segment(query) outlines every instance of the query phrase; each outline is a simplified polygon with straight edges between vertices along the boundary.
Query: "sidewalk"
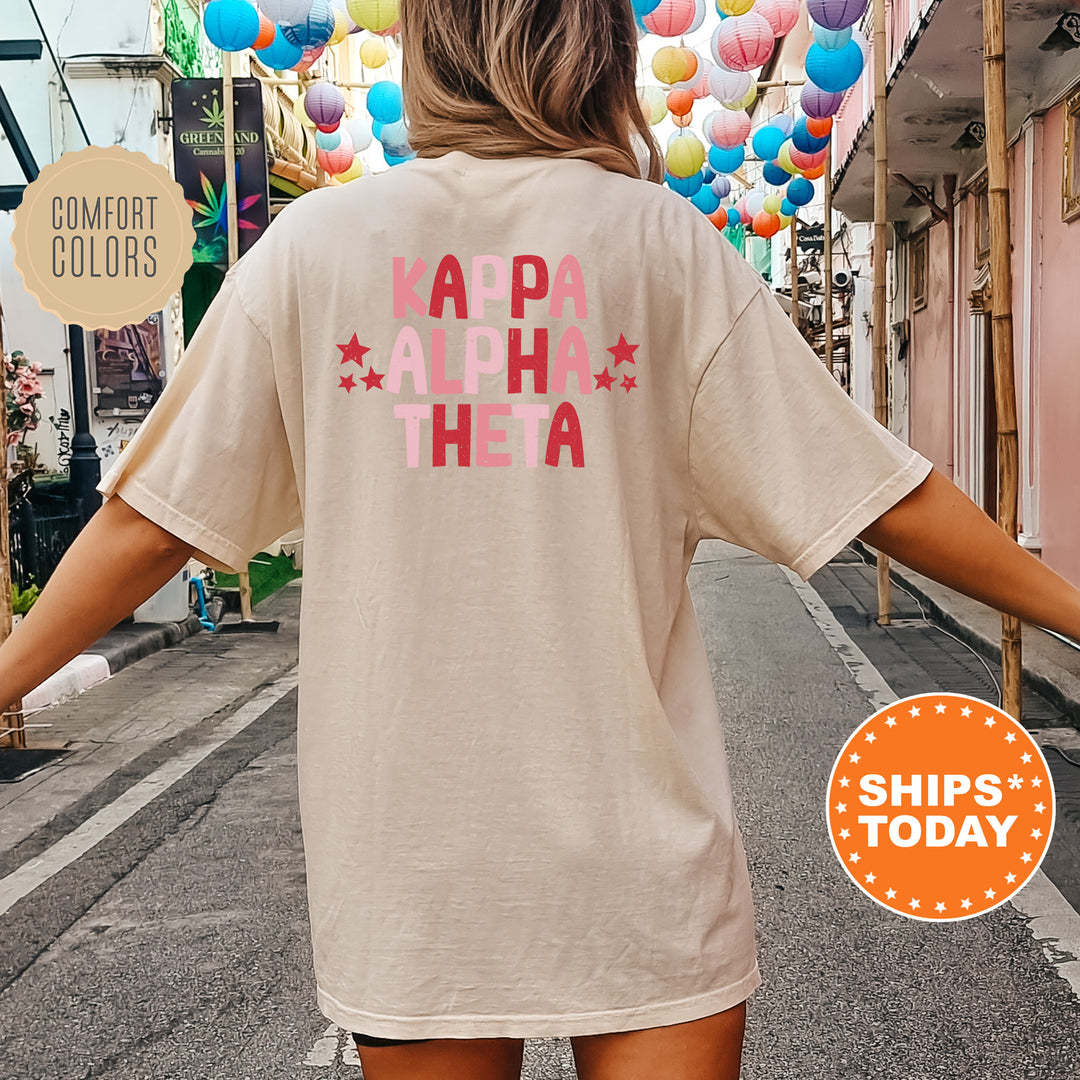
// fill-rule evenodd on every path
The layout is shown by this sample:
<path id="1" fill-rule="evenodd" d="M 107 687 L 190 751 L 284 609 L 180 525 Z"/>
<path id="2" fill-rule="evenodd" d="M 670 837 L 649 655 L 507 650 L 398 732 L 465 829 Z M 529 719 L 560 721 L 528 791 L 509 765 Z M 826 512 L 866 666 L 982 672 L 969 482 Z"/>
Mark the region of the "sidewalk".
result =
<path id="1" fill-rule="evenodd" d="M 941 625 L 980 653 L 990 662 L 1001 665 L 1001 616 L 999 612 L 914 571 L 895 560 L 890 560 L 890 578 L 915 596 L 929 619 Z M 1062 712 L 1074 726 L 1080 728 L 1080 648 L 1074 648 L 1042 629 L 1022 623 L 1022 664 L 1024 682 Z M 876 558 L 875 549 L 855 538 L 849 546 L 873 566 Z"/>

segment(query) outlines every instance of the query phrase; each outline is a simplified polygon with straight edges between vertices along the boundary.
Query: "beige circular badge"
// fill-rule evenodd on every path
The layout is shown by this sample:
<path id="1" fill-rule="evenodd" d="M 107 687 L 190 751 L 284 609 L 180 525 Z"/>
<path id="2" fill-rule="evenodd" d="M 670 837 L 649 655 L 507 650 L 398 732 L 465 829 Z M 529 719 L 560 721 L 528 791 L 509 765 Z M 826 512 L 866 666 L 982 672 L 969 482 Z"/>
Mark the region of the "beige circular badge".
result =
<path id="1" fill-rule="evenodd" d="M 195 236 L 191 211 L 180 186 L 162 165 L 152 162 L 145 154 L 118 147 L 92 146 L 63 154 L 57 162 L 46 166 L 27 188 L 15 216 L 13 235 L 14 260 L 27 290 L 36 297 L 41 307 L 67 322 L 91 329 L 117 329 L 161 309 L 179 287 L 191 261 Z"/>

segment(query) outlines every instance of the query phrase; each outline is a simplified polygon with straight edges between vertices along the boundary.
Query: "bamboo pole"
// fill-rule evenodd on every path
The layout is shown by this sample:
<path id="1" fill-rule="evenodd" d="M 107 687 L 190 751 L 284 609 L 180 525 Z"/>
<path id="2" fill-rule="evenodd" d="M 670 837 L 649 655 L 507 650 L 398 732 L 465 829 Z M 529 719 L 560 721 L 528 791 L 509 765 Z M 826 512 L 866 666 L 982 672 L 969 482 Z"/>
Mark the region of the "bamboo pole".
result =
<path id="1" fill-rule="evenodd" d="M 998 477 L 998 524 L 1014 542 L 1017 537 L 1018 447 L 1013 348 L 1010 206 L 1006 117 L 1004 0 L 983 0 L 984 46 L 984 86 L 990 234 L 991 324 L 997 424 Z M 1022 647 L 1021 624 L 1017 617 L 1002 613 L 1002 654 L 1003 710 L 1020 722 L 1022 705 Z"/>
<path id="2" fill-rule="evenodd" d="M 886 41 L 884 0 L 873 0 L 874 113 L 873 122 L 875 167 L 874 190 L 872 347 L 873 359 L 875 417 L 884 426 L 888 427 L 888 400 L 886 390 L 887 347 L 886 326 L 886 255 L 888 154 L 886 104 Z M 891 625 L 891 592 L 888 555 L 877 550 L 878 625 Z"/>
<path id="3" fill-rule="evenodd" d="M 10 636 L 12 629 L 12 593 L 10 567 L 9 507 L 7 473 L 7 408 L 5 391 L 4 406 L 0 410 L 0 445 L 3 449 L 3 481 L 0 485 L 0 644 Z M 0 717 L 0 745 L 7 748 L 26 749 L 26 742 L 22 701 L 20 699 L 3 707 L 3 713 Z M 2 339 L 0 339 L 0 368 L 6 377 L 5 356 Z"/>
<path id="4" fill-rule="evenodd" d="M 833 287 L 832 214 L 832 143 L 831 138 L 826 148 L 824 183 L 824 314 L 825 354 L 824 359 L 827 370 L 833 373 Z"/>

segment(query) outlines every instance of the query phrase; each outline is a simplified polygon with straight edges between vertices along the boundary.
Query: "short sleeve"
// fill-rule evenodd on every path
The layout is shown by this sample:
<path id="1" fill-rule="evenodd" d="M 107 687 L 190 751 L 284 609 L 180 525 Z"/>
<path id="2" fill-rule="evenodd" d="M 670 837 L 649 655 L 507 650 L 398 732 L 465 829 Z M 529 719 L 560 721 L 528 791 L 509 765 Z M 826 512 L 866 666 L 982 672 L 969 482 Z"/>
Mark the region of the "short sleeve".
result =
<path id="1" fill-rule="evenodd" d="M 238 275 L 252 255 L 258 254 L 258 246 L 230 269 L 161 394 L 135 434 L 96 487 L 104 496 L 118 495 L 133 508 L 195 548 L 195 557 L 216 569 L 231 573 L 246 569 L 250 558 L 273 541 L 303 524 L 293 457 L 284 423 L 270 344 L 242 302 Z"/>
<path id="2" fill-rule="evenodd" d="M 874 521 L 927 478 L 933 463 L 897 438 L 844 392 L 765 287 L 759 288 L 742 311 L 704 369 L 692 404 L 689 440 L 689 471 L 700 536 L 725 539 L 791 568 L 804 581 Z"/>

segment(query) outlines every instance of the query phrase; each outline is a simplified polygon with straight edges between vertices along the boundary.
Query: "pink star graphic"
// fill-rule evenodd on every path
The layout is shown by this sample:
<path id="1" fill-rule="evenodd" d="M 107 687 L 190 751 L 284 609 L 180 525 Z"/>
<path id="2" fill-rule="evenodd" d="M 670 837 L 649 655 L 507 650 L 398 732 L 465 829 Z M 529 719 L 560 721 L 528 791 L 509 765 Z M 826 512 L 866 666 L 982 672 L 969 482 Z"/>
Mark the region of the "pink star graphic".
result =
<path id="1" fill-rule="evenodd" d="M 615 368 L 621 362 L 635 363 L 633 355 L 639 344 L 632 345 L 627 342 L 623 334 L 620 333 L 619 341 L 615 347 L 608 347 L 607 351 L 611 352 L 615 358 Z"/>
<path id="2" fill-rule="evenodd" d="M 343 353 L 341 361 L 342 364 L 354 361 L 362 367 L 364 362 L 363 357 L 371 349 L 359 344 L 357 335 L 355 331 L 348 343 L 344 345 L 340 344 L 335 345 Z"/>

